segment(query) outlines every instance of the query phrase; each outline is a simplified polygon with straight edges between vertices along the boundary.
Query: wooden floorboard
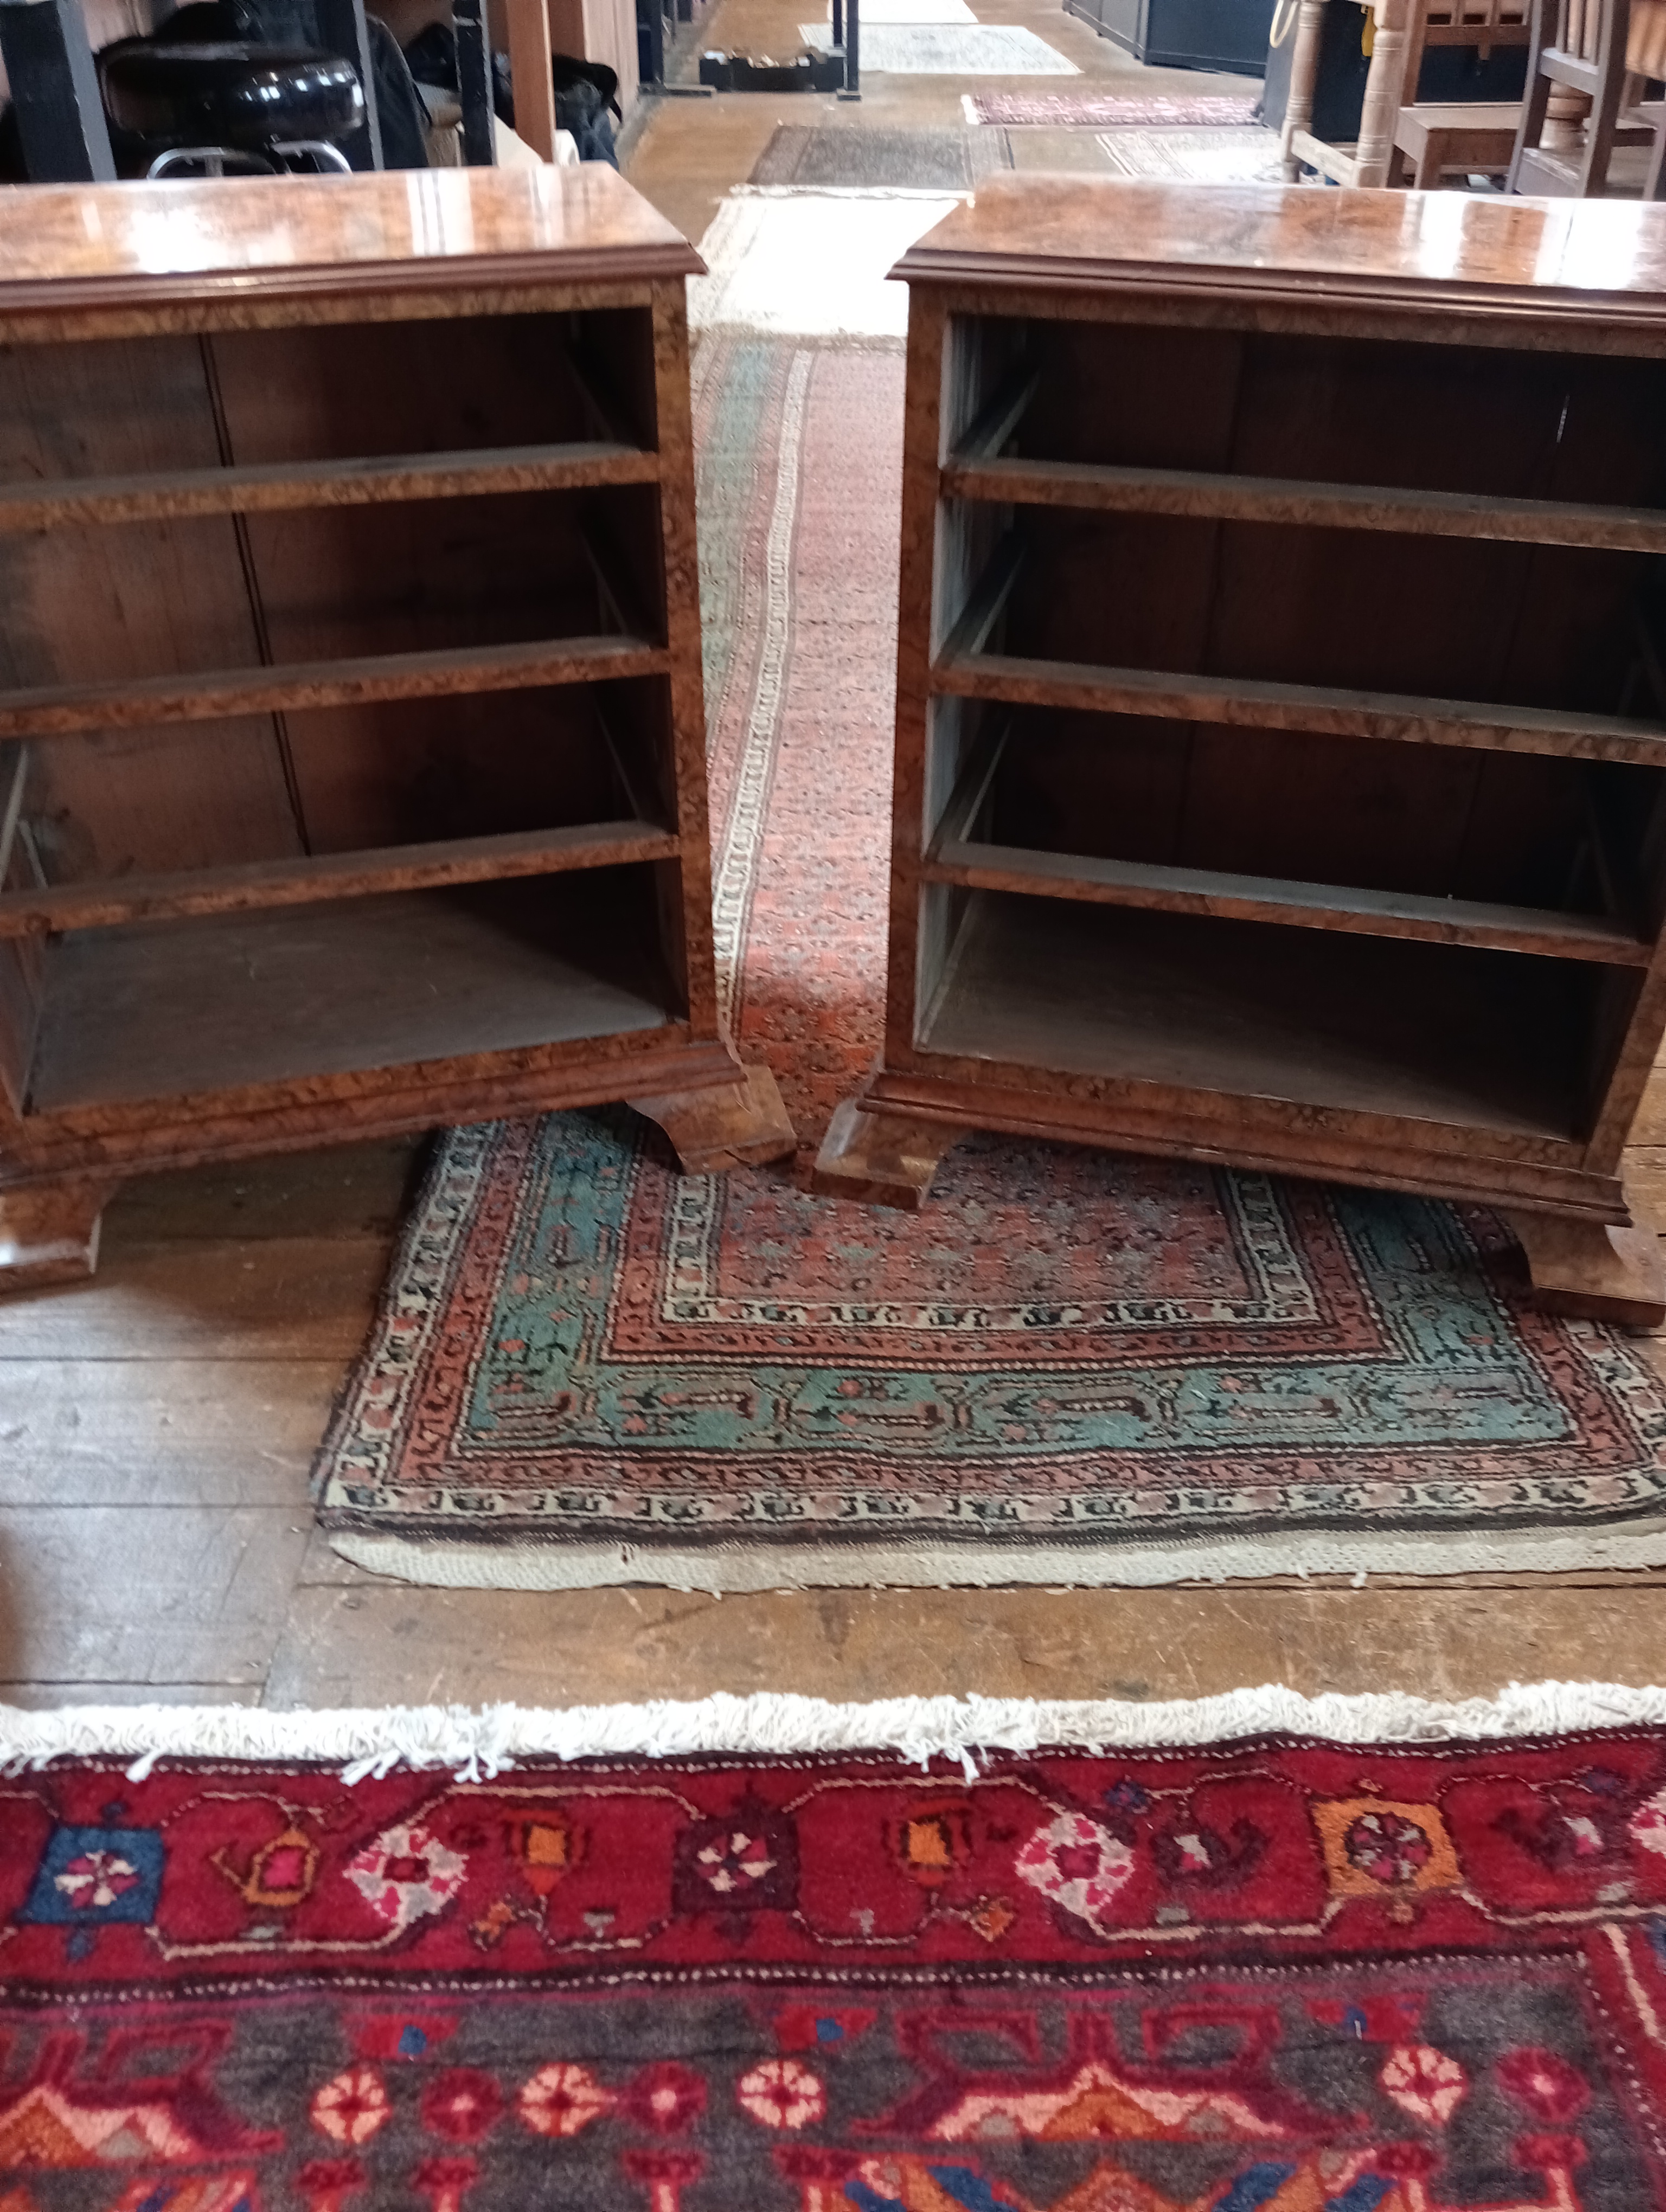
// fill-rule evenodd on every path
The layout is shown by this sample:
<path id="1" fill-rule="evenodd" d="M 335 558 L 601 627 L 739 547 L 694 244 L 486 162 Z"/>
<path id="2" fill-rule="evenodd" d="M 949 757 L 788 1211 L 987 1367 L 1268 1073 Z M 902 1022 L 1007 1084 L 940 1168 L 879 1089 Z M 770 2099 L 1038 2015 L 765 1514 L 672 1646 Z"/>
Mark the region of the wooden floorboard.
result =
<path id="1" fill-rule="evenodd" d="M 147 1505 L 0 1507 L 0 1680 L 95 1685 L 213 1684 L 257 1688 L 267 1680 L 309 1533 L 307 1516 L 289 1506 L 213 1507 Z"/>
<path id="2" fill-rule="evenodd" d="M 1146 1698 L 1209 1695 L 1247 1684 L 1279 1680 L 1311 1693 L 1402 1688 L 1453 1698 L 1546 1676 L 1643 1683 L 1666 1680 L 1666 1612 L 1656 1590 L 1554 1587 L 1500 1594 L 1456 1584 L 1408 1589 L 1203 1589 L 1109 1591 L 830 1590 L 723 1597 L 645 1589 L 553 1594 L 424 1590 L 367 1580 L 345 1586 L 310 1583 L 297 1588 L 268 1680 L 265 1704 L 274 1707 L 458 1699 L 556 1705 L 777 1690 L 843 1700 L 974 1692 L 994 1696 Z"/>
<path id="3" fill-rule="evenodd" d="M 360 1346 L 386 1269 L 387 1243 L 374 1238 L 202 1239 L 135 1244 L 108 1237 L 92 1282 L 0 1301 L 0 1362 L 46 1360 L 346 1362 Z"/>
<path id="4" fill-rule="evenodd" d="M 43 1358 L 0 1362 L 0 1505 L 76 1507 L 112 1505 L 184 1507 L 283 1506 L 308 1518 L 307 1486 L 311 1462 L 349 1356 L 291 1360 Z"/>

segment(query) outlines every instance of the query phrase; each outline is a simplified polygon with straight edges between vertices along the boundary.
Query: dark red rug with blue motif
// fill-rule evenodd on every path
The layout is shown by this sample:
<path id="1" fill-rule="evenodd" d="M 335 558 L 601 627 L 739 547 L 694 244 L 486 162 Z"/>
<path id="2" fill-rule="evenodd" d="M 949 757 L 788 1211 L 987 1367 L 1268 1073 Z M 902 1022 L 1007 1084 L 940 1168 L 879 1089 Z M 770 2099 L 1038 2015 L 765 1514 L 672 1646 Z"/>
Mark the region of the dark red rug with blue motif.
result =
<path id="1" fill-rule="evenodd" d="M 130 1780 L 117 1763 L 78 1762 L 0 1781 L 0 2205 L 5 2212 L 1630 2212 L 1666 2204 L 1666 1735 L 1631 1729 L 1533 1742 L 1406 1747 L 1266 1740 L 1108 1756 L 1061 1750 L 919 1771 L 887 1756 L 587 1761 L 475 1781 L 410 1772 L 350 1785 L 321 1769 L 200 1763 Z"/>

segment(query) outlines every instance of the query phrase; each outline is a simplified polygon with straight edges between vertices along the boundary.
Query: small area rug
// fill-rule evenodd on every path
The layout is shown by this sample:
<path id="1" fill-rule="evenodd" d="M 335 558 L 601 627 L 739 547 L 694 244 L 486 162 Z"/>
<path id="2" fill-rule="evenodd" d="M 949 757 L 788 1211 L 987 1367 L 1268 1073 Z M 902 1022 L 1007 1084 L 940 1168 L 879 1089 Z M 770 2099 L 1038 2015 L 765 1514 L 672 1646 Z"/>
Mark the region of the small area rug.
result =
<path id="1" fill-rule="evenodd" d="M 1256 119 L 1260 100 L 1251 96 L 1201 95 L 1182 99 L 1159 96 L 1121 96 L 1085 93 L 994 93 L 964 95 L 970 120 L 981 125 L 1089 128 L 1133 126 L 1227 126 L 1249 124 Z"/>
<path id="2" fill-rule="evenodd" d="M 1535 1310 L 1510 1234 L 1484 1212 L 985 1135 L 953 1150 L 921 1216 L 811 1198 L 787 1168 L 678 1180 L 660 1133 L 622 1108 L 451 1132 L 407 1226 L 375 1325 L 319 1455 L 317 1496 L 330 1541 L 358 1565 L 422 1582 L 539 1589 L 641 1580 L 726 1590 L 807 1583 L 1158 1583 L 1201 1576 L 1633 1566 L 1666 1560 L 1666 1393 L 1641 1342 Z M 719 322 L 705 327 L 694 366 L 721 1001 L 744 1055 L 772 1061 L 807 1156 L 877 1052 L 882 1013 L 903 362 L 897 338 L 769 337 Z M 789 242 L 860 216 L 894 225 L 885 252 L 946 201 L 753 191 L 727 204 L 783 222 Z M 886 320 L 883 253 L 840 319 Z M 776 311 L 820 312 L 814 281 L 775 293 Z"/>
<path id="3" fill-rule="evenodd" d="M 1114 175 L 1201 184 L 1280 181 L 1280 148 L 1278 135 L 1257 125 L 1216 128 L 1124 128 L 1098 133 L 1096 140 L 1107 167 Z"/>
<path id="4" fill-rule="evenodd" d="M 970 190 L 982 174 L 1013 166 L 1010 142 L 1003 131 L 903 129 L 860 126 L 779 126 L 751 173 L 753 185 L 818 187 L 898 187 L 958 192 Z"/>
<path id="5" fill-rule="evenodd" d="M 912 1765 L 885 1749 L 525 1754 L 511 1771 L 338 1772 L 306 1760 L 204 1753 L 138 1773 L 106 1753 L 13 1772 L 0 1825 L 0 2203 L 9 2212 L 1585 2212 L 1666 2206 L 1666 1733 L 1652 1723 L 1524 1739 L 1400 1742 L 1244 1733 L 1189 1746 L 1096 1708 L 1117 1749 L 1056 1743 L 1039 1715 L 1019 1748 Z M 0 1714 L 0 1734 L 27 1736 L 38 1716 Z M 322 1715 L 293 1717 L 295 1736 L 331 1732 Z"/>

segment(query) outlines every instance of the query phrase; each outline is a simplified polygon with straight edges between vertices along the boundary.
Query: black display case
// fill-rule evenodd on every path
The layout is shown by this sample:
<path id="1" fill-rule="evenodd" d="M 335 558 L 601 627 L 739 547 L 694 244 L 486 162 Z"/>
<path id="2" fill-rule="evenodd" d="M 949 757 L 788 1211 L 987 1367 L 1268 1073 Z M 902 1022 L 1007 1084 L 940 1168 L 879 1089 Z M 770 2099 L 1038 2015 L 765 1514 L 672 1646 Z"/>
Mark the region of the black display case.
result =
<path id="1" fill-rule="evenodd" d="M 1145 64 L 1193 68 L 1260 76 L 1265 66 L 1275 0 L 1065 0 L 1067 10 L 1086 21 Z"/>

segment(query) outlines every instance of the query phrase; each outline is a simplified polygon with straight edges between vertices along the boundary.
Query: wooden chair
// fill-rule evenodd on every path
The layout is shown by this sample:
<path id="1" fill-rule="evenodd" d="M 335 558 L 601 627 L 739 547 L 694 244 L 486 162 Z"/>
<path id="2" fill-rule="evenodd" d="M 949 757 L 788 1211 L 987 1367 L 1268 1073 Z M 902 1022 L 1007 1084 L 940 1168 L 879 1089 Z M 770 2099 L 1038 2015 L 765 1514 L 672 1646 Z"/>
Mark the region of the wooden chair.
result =
<path id="1" fill-rule="evenodd" d="M 1391 185 L 1408 181 L 1415 190 L 1435 189 L 1445 174 L 1505 176 L 1510 167 L 1520 113 L 1519 102 L 1420 102 L 1415 100 L 1426 46 L 1461 46 L 1476 48 L 1484 58 L 1495 47 L 1531 46 L 1530 0 L 1444 0 L 1444 4 L 1414 10 L 1408 34 L 1403 82 L 1414 102 L 1399 109 L 1386 181 Z"/>
<path id="2" fill-rule="evenodd" d="M 1616 146 L 1645 145 L 1651 149 L 1644 180 L 1643 198 L 1659 198 L 1666 137 L 1666 112 L 1635 105 L 1640 81 L 1629 66 L 1633 0 L 1533 0 L 1531 47 L 1526 97 L 1520 117 L 1505 188 L 1511 192 L 1542 196 L 1602 197 L 1608 191 L 1610 162 Z M 1591 102 L 1582 141 L 1565 152 L 1542 143 L 1553 95 L 1558 88 Z"/>
<path id="3" fill-rule="evenodd" d="M 1335 146 L 1314 137 L 1310 130 L 1328 0 L 1301 0 L 1281 146 L 1285 178 L 1294 182 L 1304 163 L 1339 184 L 1375 187 L 1385 184 L 1393 149 L 1394 128 L 1406 81 L 1406 56 L 1414 0 L 1370 0 L 1374 18 L 1373 42 L 1357 146 Z"/>

